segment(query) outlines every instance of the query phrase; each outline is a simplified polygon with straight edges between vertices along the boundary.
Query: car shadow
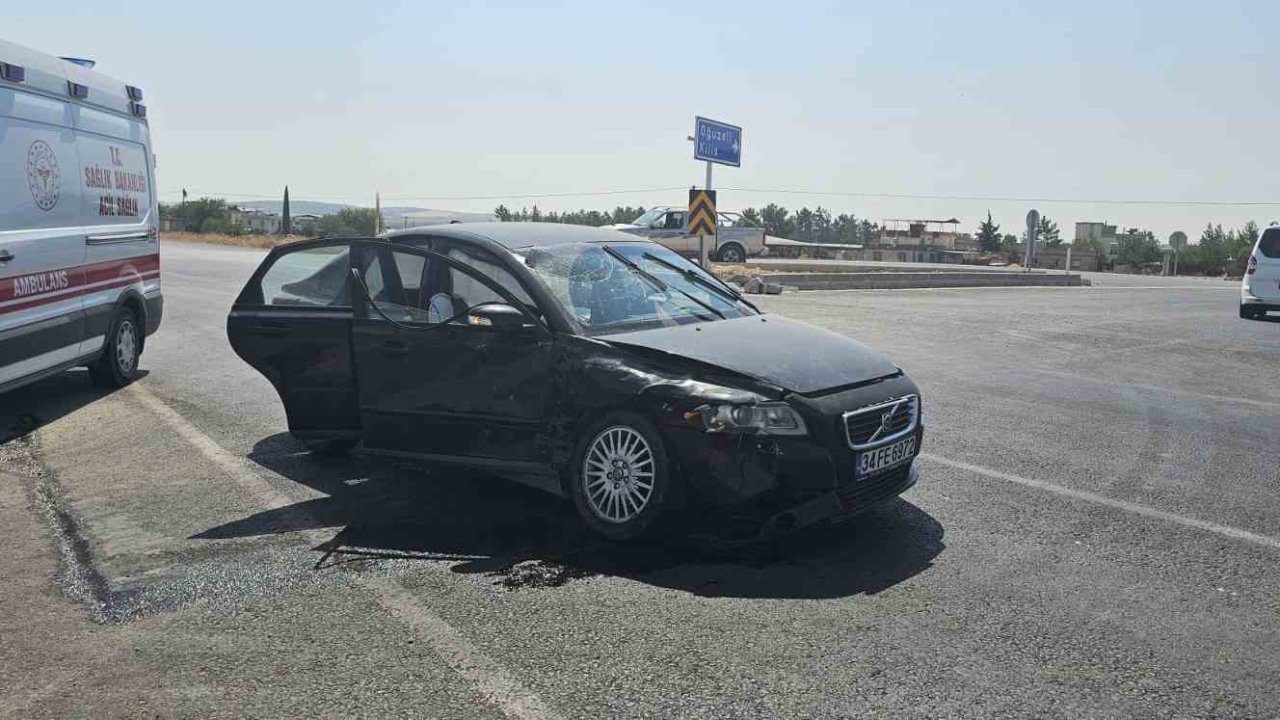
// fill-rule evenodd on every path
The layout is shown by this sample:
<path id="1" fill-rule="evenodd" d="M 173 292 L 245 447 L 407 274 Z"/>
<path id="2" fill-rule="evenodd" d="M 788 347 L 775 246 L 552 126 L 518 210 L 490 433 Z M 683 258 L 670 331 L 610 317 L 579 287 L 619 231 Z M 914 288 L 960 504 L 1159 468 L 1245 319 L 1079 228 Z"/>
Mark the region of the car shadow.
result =
<path id="1" fill-rule="evenodd" d="M 116 388 L 105 388 L 97 385 L 92 381 L 86 368 L 75 368 L 8 392 L 0 396 L 0 445 L 23 436 L 116 392 Z M 139 380 L 147 375 L 146 371 L 139 371 Z"/>
<path id="2" fill-rule="evenodd" d="M 431 468 L 361 456 L 325 458 L 314 455 L 286 433 L 259 440 L 248 458 L 265 468 L 322 493 L 326 496 L 262 512 L 197 533 L 195 539 L 227 539 L 333 527 L 340 528 L 331 539 L 316 547 L 318 568 L 376 558 L 451 560 L 453 572 L 485 574 L 510 589 L 554 586 L 590 576 L 616 576 L 704 596 L 756 598 L 830 598 L 881 592 L 929 568 L 944 548 L 942 526 L 924 510 L 902 499 L 842 523 L 803 530 L 767 543 L 729 543 L 688 533 L 675 533 L 659 543 L 619 545 L 600 540 L 582 526 L 569 502 L 515 482 L 466 471 Z"/>

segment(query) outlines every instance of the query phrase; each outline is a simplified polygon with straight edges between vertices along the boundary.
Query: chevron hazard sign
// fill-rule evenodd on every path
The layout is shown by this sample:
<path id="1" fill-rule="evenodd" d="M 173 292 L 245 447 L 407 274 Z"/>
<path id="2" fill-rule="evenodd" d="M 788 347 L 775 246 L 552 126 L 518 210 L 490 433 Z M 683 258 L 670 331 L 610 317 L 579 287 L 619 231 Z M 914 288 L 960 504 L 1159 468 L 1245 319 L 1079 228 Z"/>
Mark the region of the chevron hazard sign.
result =
<path id="1" fill-rule="evenodd" d="M 712 190 L 704 190 L 690 189 L 689 194 L 688 217 L 688 232 L 692 235 L 707 235 L 714 236 L 717 232 L 716 192 Z"/>

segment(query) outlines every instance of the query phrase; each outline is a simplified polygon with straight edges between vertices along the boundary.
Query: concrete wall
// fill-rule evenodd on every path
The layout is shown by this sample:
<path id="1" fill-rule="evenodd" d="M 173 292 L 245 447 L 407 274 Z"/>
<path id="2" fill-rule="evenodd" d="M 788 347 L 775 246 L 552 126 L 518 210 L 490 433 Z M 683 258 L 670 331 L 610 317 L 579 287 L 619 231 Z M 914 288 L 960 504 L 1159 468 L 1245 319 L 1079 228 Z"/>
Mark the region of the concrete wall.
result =
<path id="1" fill-rule="evenodd" d="M 967 287 L 1034 286 L 1077 286 L 1090 284 L 1077 274 L 1050 274 L 1034 272 L 860 272 L 840 273 L 773 273 L 760 276 L 764 282 L 793 287 L 803 290 L 844 289 L 889 289 Z"/>

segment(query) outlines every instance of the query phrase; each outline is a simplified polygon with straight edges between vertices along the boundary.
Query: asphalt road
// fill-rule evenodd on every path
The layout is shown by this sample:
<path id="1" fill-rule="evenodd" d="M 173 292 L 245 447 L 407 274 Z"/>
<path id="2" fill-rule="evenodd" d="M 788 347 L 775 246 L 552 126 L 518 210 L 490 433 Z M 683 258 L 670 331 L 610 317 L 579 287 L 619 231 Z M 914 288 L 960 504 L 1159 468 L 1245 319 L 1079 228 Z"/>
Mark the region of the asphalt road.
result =
<path id="1" fill-rule="evenodd" d="M 921 482 L 903 500 L 852 523 L 795 536 L 773 547 L 721 553 L 690 546 L 622 551 L 594 541 L 577 528 L 568 504 L 514 484 L 367 460 L 318 461 L 285 434 L 282 410 L 271 386 L 231 354 L 222 331 L 226 310 L 260 252 L 172 243 L 164 247 L 165 324 L 145 350 L 146 377 L 127 390 L 103 395 L 78 370 L 0 398 L 0 500 L 0 609 L 0 717 L 680 717 L 1277 717 L 1280 706 L 1280 323 L 1238 321 L 1234 282 L 1096 276 L 1094 287 L 816 292 L 762 299 L 767 309 L 844 332 L 887 353 L 920 383 L 928 429 Z M 371 556 L 323 554 L 335 536 L 342 548 L 366 548 Z"/>

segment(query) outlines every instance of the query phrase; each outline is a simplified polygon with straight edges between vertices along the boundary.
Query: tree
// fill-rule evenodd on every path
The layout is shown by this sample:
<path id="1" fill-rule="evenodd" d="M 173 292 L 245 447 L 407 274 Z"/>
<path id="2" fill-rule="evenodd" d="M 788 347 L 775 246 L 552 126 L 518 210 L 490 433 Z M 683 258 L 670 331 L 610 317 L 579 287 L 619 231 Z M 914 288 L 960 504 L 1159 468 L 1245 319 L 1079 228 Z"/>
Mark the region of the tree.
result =
<path id="1" fill-rule="evenodd" d="M 999 233 L 1000 225 L 994 224 L 990 210 L 988 212 L 986 220 L 980 224 L 977 236 L 979 243 L 980 249 L 985 252 L 998 252 L 1001 248 L 1001 237 Z"/>
<path id="2" fill-rule="evenodd" d="M 345 208 L 335 213 L 323 216 L 317 221 L 316 228 L 317 234 L 323 236 L 349 236 L 374 235 L 378 222 L 377 210 L 370 208 Z"/>
<path id="3" fill-rule="evenodd" d="M 1038 240 L 1047 246 L 1059 246 L 1063 243 L 1058 225 L 1047 216 L 1041 216 L 1038 228 Z"/>
<path id="4" fill-rule="evenodd" d="M 1131 229 L 1119 237 L 1116 259 L 1116 263 L 1128 265 L 1132 267 L 1159 261 L 1162 254 L 1159 245 L 1152 232 L 1135 228 Z"/>
<path id="5" fill-rule="evenodd" d="M 810 241 L 814 241 L 814 213 L 806 207 L 802 207 L 794 216 L 794 232 L 796 240 Z"/>
<path id="6" fill-rule="evenodd" d="M 1228 256 L 1238 263 L 1243 263 L 1250 253 L 1257 242 L 1260 232 L 1258 225 L 1251 220 L 1238 230 L 1229 233 L 1227 247 Z"/>
<path id="7" fill-rule="evenodd" d="M 1013 234 L 1006 234 L 999 240 L 999 251 L 1004 254 L 1007 260 L 1011 262 L 1019 259 L 1018 244 L 1018 238 Z"/>
<path id="8" fill-rule="evenodd" d="M 1209 273 L 1221 272 L 1227 260 L 1227 235 L 1223 230 L 1221 225 L 1208 224 L 1199 239 L 1200 259 L 1203 264 L 1203 271 Z"/>
<path id="9" fill-rule="evenodd" d="M 864 246 L 868 246 L 879 237 L 881 226 L 866 219 L 859 221 L 858 228 L 858 242 Z"/>
<path id="10" fill-rule="evenodd" d="M 493 212 L 494 216 L 501 222 L 508 222 L 512 220 L 512 213 L 505 205 L 501 204 L 495 208 Z"/>
<path id="11" fill-rule="evenodd" d="M 795 226 L 788 216 L 788 210 L 784 207 L 771 203 L 761 210 L 760 215 L 767 234 L 784 238 L 790 238 L 794 233 Z"/>
<path id="12" fill-rule="evenodd" d="M 292 233 L 292 226 L 288 186 L 285 186 L 282 207 L 280 231 L 282 235 L 288 235 Z"/>
<path id="13" fill-rule="evenodd" d="M 763 223 L 759 211 L 753 208 L 748 207 L 742 211 L 742 216 L 744 221 L 749 224 L 756 227 L 762 227 Z"/>
<path id="14" fill-rule="evenodd" d="M 860 234 L 859 221 L 854 215 L 842 213 L 834 218 L 832 222 L 832 229 L 834 236 L 834 241 L 839 243 L 854 244 L 859 244 Z"/>
<path id="15" fill-rule="evenodd" d="M 819 242 L 826 243 L 832 242 L 834 238 L 831 212 L 820 206 L 819 205 L 813 214 L 813 231 L 814 239 Z"/>
<path id="16" fill-rule="evenodd" d="M 162 204 L 160 208 L 161 216 L 174 219 L 179 227 L 190 232 L 211 232 L 228 233 L 234 228 L 230 220 L 229 209 L 225 200 L 206 197 L 176 205 Z"/>

